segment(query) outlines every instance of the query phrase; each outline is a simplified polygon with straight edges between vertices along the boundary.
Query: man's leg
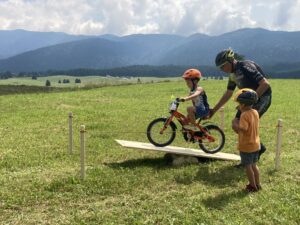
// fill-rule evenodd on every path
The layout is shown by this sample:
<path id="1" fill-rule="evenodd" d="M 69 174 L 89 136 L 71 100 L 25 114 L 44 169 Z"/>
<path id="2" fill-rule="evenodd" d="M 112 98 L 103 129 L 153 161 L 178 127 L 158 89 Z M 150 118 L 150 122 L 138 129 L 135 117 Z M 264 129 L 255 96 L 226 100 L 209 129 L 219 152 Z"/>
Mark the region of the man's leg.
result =
<path id="1" fill-rule="evenodd" d="M 267 111 L 271 104 L 272 96 L 270 95 L 266 95 L 268 96 L 261 96 L 256 104 L 253 105 L 253 108 L 257 110 L 259 114 L 260 119 L 266 111 Z M 260 143 L 261 149 L 260 147 L 259 155 L 258 159 L 260 159 L 260 157 L 266 150 L 266 148 L 262 142 Z"/>
<path id="2" fill-rule="evenodd" d="M 266 151 L 266 147 L 264 146 L 262 142 L 260 143 L 260 147 L 258 159 L 259 160 L 261 155 Z"/>
<path id="3" fill-rule="evenodd" d="M 237 112 L 235 116 L 234 120 L 239 120 L 240 119 L 241 111 L 239 110 L 237 110 Z M 234 167 L 237 168 L 243 168 L 243 165 L 240 161 L 240 163 L 235 165 Z M 233 127 L 232 128 L 234 131 Z"/>

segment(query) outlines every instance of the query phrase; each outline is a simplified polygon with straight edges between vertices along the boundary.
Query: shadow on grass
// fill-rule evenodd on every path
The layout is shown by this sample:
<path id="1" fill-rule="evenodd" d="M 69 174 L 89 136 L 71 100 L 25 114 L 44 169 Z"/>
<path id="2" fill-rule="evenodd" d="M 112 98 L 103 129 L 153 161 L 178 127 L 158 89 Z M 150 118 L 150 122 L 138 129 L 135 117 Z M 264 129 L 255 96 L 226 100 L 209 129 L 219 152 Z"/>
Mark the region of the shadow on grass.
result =
<path id="1" fill-rule="evenodd" d="M 123 168 L 127 168 L 131 169 L 139 167 L 150 167 L 156 169 L 163 169 L 174 168 L 178 168 L 190 165 L 189 163 L 178 166 L 174 166 L 172 163 L 172 159 L 166 154 L 164 157 L 160 158 L 144 158 L 134 159 L 116 163 L 106 163 L 105 165 L 109 166 L 109 167 L 118 169 Z M 201 163 L 209 163 L 214 161 L 213 159 L 203 158 L 198 158 L 198 162 Z"/>
<path id="2" fill-rule="evenodd" d="M 110 163 L 104 164 L 112 168 L 117 169 L 127 168 L 132 169 L 139 167 L 150 167 L 156 169 L 166 169 L 171 167 L 171 164 L 163 158 L 143 158 L 139 159 L 134 159 L 116 163 Z"/>
<path id="3" fill-rule="evenodd" d="M 235 168 L 231 165 L 213 167 L 215 165 L 211 164 L 206 166 L 202 166 L 198 171 L 196 176 L 195 176 L 194 180 L 198 180 L 212 186 L 224 187 L 231 186 L 235 187 L 235 183 L 238 183 L 240 179 L 244 179 L 244 169 L 240 168 L 240 169 Z"/>
<path id="4" fill-rule="evenodd" d="M 249 195 L 249 194 L 242 190 L 238 191 L 229 192 L 225 193 L 222 193 L 218 195 L 211 197 L 207 197 L 209 198 L 205 199 L 202 201 L 205 206 L 210 209 L 217 209 L 221 210 L 222 209 L 228 204 L 231 202 L 238 202 L 238 200 L 239 200 Z"/>

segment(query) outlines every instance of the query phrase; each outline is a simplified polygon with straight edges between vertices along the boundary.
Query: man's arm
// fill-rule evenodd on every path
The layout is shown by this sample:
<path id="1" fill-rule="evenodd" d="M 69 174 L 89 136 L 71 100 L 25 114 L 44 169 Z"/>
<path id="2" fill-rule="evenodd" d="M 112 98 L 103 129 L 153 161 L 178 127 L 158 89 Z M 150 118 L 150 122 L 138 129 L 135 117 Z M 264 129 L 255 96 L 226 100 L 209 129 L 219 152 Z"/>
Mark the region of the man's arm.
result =
<path id="1" fill-rule="evenodd" d="M 256 88 L 256 92 L 258 96 L 258 97 L 262 96 L 265 92 L 270 86 L 270 85 L 267 79 L 263 78 L 263 79 L 259 81 L 259 85 L 257 89 Z"/>
<path id="2" fill-rule="evenodd" d="M 231 90 L 227 89 L 225 93 L 223 95 L 219 101 L 215 106 L 212 110 L 211 108 L 210 117 L 212 117 L 215 113 L 216 112 L 223 106 L 223 105 L 227 103 L 227 101 L 231 98 L 233 94 L 233 90 Z"/>
<path id="3" fill-rule="evenodd" d="M 253 62 L 248 62 L 248 63 L 244 65 L 241 69 L 244 75 L 248 76 L 251 79 L 253 79 L 253 83 L 254 82 L 258 83 L 258 87 L 255 91 L 257 92 L 258 97 L 261 97 L 270 86 L 270 85 L 268 81 L 263 74 L 263 72 L 259 66 Z"/>

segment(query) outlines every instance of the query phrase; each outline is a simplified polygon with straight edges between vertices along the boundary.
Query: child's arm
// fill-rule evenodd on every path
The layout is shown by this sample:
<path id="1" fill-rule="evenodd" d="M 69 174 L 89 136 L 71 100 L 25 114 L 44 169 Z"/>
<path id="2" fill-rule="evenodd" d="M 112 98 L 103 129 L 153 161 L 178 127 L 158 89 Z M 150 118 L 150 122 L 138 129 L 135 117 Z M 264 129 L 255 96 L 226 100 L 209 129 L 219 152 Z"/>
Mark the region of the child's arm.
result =
<path id="1" fill-rule="evenodd" d="M 197 90 L 193 94 L 186 97 L 183 97 L 179 99 L 182 101 L 187 101 L 193 99 L 193 98 L 198 96 L 199 95 L 204 91 L 202 87 L 197 87 Z"/>
<path id="2" fill-rule="evenodd" d="M 246 130 L 248 129 L 243 126 L 240 126 L 240 120 L 236 118 L 232 121 L 232 127 L 235 132 L 236 133 L 248 131 Z"/>
<path id="3" fill-rule="evenodd" d="M 239 119 L 235 118 L 236 119 L 232 120 L 232 128 L 235 133 L 238 133 L 239 131 Z"/>

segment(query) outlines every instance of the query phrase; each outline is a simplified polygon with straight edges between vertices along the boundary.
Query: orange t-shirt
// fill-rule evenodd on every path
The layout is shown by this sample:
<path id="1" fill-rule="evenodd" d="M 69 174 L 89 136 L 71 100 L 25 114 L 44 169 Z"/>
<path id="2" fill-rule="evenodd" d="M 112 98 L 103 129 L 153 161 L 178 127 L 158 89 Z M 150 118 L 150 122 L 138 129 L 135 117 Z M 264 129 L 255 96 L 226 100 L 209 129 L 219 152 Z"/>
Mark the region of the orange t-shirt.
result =
<path id="1" fill-rule="evenodd" d="M 253 109 L 241 113 L 241 117 L 240 115 L 239 127 L 246 131 L 239 131 L 238 138 L 238 149 L 242 152 L 254 152 L 259 150 L 260 148 L 259 127 L 259 115 L 257 111 Z"/>

